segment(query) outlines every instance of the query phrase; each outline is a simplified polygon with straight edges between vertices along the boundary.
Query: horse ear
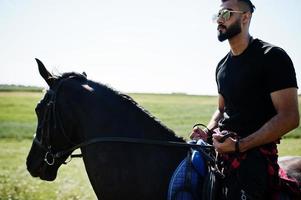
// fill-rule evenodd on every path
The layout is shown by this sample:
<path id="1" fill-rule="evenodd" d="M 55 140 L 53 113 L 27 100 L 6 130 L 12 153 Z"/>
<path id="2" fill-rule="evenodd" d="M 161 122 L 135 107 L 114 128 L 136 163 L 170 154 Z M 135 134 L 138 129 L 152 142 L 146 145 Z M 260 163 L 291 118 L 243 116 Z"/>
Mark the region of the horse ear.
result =
<path id="1" fill-rule="evenodd" d="M 51 86 L 52 86 L 53 83 L 55 79 L 54 79 L 53 75 L 49 72 L 47 70 L 43 63 L 38 59 L 36 57 L 35 59 L 38 65 L 39 71 L 40 74 L 50 87 Z"/>
<path id="2" fill-rule="evenodd" d="M 86 72 L 83 72 L 82 75 L 84 75 L 87 79 L 87 75 Z"/>

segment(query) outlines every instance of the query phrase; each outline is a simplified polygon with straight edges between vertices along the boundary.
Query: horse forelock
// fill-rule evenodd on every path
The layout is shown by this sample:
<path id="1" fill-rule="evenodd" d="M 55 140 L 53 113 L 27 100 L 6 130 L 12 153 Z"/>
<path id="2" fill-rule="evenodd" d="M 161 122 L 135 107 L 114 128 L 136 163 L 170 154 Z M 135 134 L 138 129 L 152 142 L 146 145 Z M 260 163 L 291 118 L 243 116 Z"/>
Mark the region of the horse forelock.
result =
<path id="1" fill-rule="evenodd" d="M 85 75 L 75 72 L 68 72 L 64 73 L 58 76 L 58 80 L 69 78 L 78 79 L 76 80 L 83 81 L 87 81 L 87 77 Z"/>

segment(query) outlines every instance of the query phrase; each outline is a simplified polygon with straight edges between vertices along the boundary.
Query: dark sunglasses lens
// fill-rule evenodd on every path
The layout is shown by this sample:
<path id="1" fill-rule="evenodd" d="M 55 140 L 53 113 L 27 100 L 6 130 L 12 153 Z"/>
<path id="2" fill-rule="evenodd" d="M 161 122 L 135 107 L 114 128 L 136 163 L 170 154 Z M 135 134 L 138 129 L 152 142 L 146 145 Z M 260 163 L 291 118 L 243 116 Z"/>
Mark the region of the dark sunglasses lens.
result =
<path id="1" fill-rule="evenodd" d="M 226 10 L 220 10 L 218 13 L 218 14 L 213 15 L 212 19 L 215 23 L 219 18 L 221 18 L 225 21 L 229 20 L 231 16 L 231 11 L 224 9 Z"/>
<path id="2" fill-rule="evenodd" d="M 229 19 L 231 15 L 230 11 L 228 10 L 223 10 L 221 13 L 220 17 L 222 17 L 225 21 L 229 20 Z"/>

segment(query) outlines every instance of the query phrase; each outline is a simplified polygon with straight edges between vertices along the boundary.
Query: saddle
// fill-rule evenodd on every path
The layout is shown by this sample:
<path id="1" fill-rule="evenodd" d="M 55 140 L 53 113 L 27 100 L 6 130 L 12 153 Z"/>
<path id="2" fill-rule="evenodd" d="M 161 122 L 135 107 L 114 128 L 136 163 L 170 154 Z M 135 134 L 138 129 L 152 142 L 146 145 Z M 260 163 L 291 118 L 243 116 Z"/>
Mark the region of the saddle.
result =
<path id="1" fill-rule="evenodd" d="M 220 177 L 221 178 L 214 168 L 202 153 L 196 149 L 192 149 L 188 151 L 186 158 L 179 164 L 172 177 L 169 185 L 168 196 L 167 200 L 203 200 L 201 199 L 209 200 L 213 200 L 218 199 L 215 195 L 219 193 Z M 206 143 L 201 140 L 199 140 L 197 144 L 202 145 L 202 144 L 207 145 Z"/>

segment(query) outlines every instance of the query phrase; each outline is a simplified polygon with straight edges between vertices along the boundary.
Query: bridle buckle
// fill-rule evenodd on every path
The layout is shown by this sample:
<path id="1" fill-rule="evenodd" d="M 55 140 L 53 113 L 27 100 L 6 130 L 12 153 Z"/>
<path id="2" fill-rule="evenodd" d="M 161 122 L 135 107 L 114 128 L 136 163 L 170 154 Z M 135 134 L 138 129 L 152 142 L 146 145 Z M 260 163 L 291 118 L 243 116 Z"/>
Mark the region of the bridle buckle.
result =
<path id="1" fill-rule="evenodd" d="M 44 159 L 44 160 L 47 164 L 51 166 L 54 165 L 55 161 L 55 159 L 54 155 L 50 152 L 48 152 L 50 151 L 46 152 Z"/>

